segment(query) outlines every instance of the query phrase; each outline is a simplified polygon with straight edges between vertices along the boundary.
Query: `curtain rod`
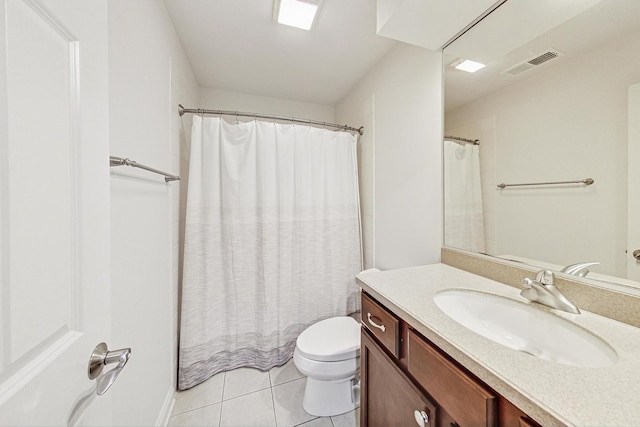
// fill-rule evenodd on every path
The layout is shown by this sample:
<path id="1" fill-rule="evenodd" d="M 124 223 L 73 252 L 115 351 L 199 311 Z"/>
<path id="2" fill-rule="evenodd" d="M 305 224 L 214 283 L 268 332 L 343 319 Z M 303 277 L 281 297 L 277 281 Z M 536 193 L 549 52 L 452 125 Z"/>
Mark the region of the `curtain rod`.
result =
<path id="1" fill-rule="evenodd" d="M 239 117 L 251 117 L 255 119 L 259 118 L 264 119 L 278 120 L 315 125 L 334 128 L 346 131 L 356 132 L 362 136 L 364 132 L 364 127 L 356 128 L 345 125 L 341 125 L 330 123 L 298 118 L 282 116 L 243 112 L 218 110 L 198 109 L 188 109 L 179 104 L 178 107 L 178 112 L 181 117 L 186 113 L 220 115 L 227 115 Z"/>
<path id="2" fill-rule="evenodd" d="M 469 143 L 475 145 L 479 145 L 480 140 L 476 139 L 469 139 L 460 137 L 452 136 L 446 136 L 443 138 L 448 139 Z"/>

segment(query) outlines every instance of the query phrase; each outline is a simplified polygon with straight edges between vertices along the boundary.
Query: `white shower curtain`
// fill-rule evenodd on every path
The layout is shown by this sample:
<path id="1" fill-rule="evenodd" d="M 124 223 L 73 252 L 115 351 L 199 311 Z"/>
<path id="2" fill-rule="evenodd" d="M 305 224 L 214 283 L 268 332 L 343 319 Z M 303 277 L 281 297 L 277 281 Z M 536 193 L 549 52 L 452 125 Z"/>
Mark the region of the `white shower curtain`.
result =
<path id="1" fill-rule="evenodd" d="M 445 216 L 444 220 L 445 226 L 445 245 L 476 252 L 485 252 L 485 237 L 484 232 L 479 153 L 479 146 L 471 144 L 462 145 L 452 141 L 444 140 L 444 174 Z"/>
<path id="2" fill-rule="evenodd" d="M 194 116 L 188 189 L 182 294 L 179 376 L 179 389 L 188 389 L 218 372 L 244 366 L 265 370 L 284 363 L 292 356 L 297 336 L 309 325 L 323 318 L 348 314 L 357 310 L 358 292 L 354 277 L 361 269 L 360 233 L 356 157 L 356 137 L 348 133 L 295 125 L 285 125 L 255 121 L 232 125 L 219 118 Z"/>

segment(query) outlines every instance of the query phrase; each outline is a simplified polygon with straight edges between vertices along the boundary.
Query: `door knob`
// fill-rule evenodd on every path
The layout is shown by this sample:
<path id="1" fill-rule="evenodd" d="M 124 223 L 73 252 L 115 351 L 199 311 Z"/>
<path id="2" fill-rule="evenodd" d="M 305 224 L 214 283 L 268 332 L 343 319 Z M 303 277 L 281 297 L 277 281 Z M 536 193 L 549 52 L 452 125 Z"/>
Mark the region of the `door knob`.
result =
<path id="1" fill-rule="evenodd" d="M 131 348 L 109 351 L 106 343 L 102 342 L 96 346 L 91 355 L 88 367 L 88 375 L 90 379 L 96 379 L 97 383 L 96 391 L 98 395 L 104 394 L 111 386 L 115 381 L 126 364 L 131 354 Z M 117 363 L 117 366 L 102 375 L 104 366 L 113 363 Z"/>
<path id="2" fill-rule="evenodd" d="M 637 249 L 633 251 L 633 255 L 636 260 L 640 261 L 640 249 Z"/>

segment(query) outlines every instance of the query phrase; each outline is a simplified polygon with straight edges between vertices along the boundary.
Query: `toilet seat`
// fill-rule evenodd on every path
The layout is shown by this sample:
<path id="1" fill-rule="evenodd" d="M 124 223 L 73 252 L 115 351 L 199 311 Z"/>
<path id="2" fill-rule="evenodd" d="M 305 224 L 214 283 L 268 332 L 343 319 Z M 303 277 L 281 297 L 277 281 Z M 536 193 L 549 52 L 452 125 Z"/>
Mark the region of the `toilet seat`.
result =
<path id="1" fill-rule="evenodd" d="M 331 362 L 346 360 L 358 357 L 360 352 L 360 325 L 356 320 L 351 317 L 345 316 L 334 317 L 323 320 L 309 327 L 299 335 L 296 345 L 296 350 L 300 355 L 309 360 Z"/>

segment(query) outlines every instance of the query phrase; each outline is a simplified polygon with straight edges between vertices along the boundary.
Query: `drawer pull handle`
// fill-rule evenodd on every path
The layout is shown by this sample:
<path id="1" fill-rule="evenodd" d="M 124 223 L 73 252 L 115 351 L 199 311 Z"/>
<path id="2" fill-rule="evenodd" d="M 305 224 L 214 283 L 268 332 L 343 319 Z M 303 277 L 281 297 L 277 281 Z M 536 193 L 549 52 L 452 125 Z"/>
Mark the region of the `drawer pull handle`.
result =
<path id="1" fill-rule="evenodd" d="M 426 426 L 429 421 L 429 417 L 427 413 L 425 411 L 415 410 L 414 413 L 415 420 L 417 424 L 421 427 L 426 427 Z"/>
<path id="2" fill-rule="evenodd" d="M 378 321 L 380 320 L 376 318 L 371 315 L 372 314 L 368 312 L 367 314 L 368 322 L 374 327 L 379 329 L 383 332 L 385 332 L 386 328 L 383 324 L 378 324 L 372 319 L 374 319 Z"/>

